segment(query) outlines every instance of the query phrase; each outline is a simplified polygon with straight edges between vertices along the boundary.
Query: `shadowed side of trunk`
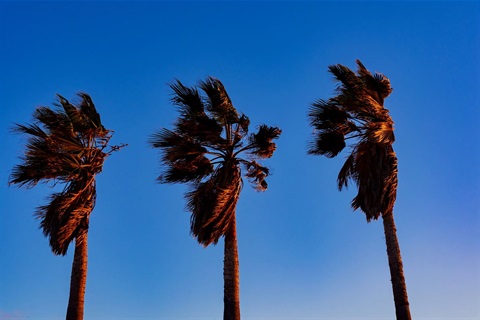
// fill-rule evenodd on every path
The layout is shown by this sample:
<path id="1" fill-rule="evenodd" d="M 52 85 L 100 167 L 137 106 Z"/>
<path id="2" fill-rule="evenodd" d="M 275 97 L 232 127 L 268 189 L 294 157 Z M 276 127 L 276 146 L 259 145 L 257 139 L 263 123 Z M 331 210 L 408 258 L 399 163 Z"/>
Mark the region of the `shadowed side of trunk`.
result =
<path id="1" fill-rule="evenodd" d="M 384 231 L 386 240 L 387 252 L 390 270 L 393 293 L 397 320 L 411 320 L 411 317 L 408 299 L 405 279 L 403 269 L 403 265 L 397 236 L 396 229 L 392 210 L 384 215 L 383 216 Z"/>
<path id="2" fill-rule="evenodd" d="M 87 273 L 87 265 L 88 235 L 86 231 L 82 236 L 76 238 L 75 243 L 75 247 L 74 258 L 72 267 L 69 302 L 67 311 L 66 320 L 83 320 L 84 312 L 84 302 Z"/>
<path id="3" fill-rule="evenodd" d="M 224 268 L 224 320 L 240 320 L 240 305 L 239 282 L 239 265 L 237 241 L 236 228 L 236 219 L 234 218 L 228 231 L 225 236 Z"/>

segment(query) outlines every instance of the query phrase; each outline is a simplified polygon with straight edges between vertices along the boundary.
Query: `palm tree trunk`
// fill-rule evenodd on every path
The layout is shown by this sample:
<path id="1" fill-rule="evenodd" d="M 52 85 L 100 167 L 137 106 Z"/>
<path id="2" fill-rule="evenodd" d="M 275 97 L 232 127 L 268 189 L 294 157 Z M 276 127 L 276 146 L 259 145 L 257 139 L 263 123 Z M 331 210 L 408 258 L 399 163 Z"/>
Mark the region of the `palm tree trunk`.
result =
<path id="1" fill-rule="evenodd" d="M 403 265 L 397 236 L 396 232 L 396 228 L 393 215 L 393 210 L 384 214 L 383 217 L 384 231 L 386 240 L 387 252 L 390 270 L 393 293 L 396 312 L 396 320 L 411 320 L 411 317 L 405 279 L 403 269 Z"/>
<path id="2" fill-rule="evenodd" d="M 84 302 L 87 273 L 87 262 L 88 236 L 87 231 L 81 236 L 76 238 L 75 243 L 74 259 L 72 266 L 70 289 L 70 293 L 66 319 L 69 320 L 83 320 L 84 312 Z"/>
<path id="3" fill-rule="evenodd" d="M 240 320 L 240 306 L 239 283 L 239 265 L 237 241 L 236 228 L 236 220 L 234 217 L 231 225 L 225 236 L 224 266 L 224 320 Z"/>

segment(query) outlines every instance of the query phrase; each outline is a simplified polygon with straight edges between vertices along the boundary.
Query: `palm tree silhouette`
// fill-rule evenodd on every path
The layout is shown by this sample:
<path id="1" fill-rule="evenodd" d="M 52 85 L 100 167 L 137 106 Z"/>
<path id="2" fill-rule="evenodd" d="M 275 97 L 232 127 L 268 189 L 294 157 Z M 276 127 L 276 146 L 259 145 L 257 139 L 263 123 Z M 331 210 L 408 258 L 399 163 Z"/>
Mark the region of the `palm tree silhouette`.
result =
<path id="1" fill-rule="evenodd" d="M 315 155 L 323 155 L 330 158 L 337 156 L 345 147 L 347 140 L 351 141 L 351 152 L 338 175 L 338 186 L 340 190 L 351 180 L 358 186 L 358 194 L 352 201 L 353 210 L 360 208 L 365 214 L 368 221 L 375 220 L 381 216 L 383 220 L 392 285 L 397 319 L 411 319 L 403 267 L 393 214 L 393 210 L 397 189 L 397 158 L 392 146 L 394 141 L 393 122 L 388 111 L 384 106 L 384 100 L 392 91 L 389 79 L 382 74 L 376 73 L 372 75 L 358 59 L 357 61 L 358 69 L 356 74 L 348 68 L 339 64 L 330 66 L 329 70 L 339 83 L 337 89 L 338 95 L 327 100 L 318 100 L 312 104 L 308 114 L 311 125 L 314 129 L 315 137 L 309 147 L 309 153 Z"/>
<path id="2" fill-rule="evenodd" d="M 111 147 L 110 152 L 104 152 L 113 132 L 104 128 L 90 95 L 79 93 L 82 102 L 75 106 L 58 94 L 58 103 L 54 104 L 58 110 L 53 110 L 48 107 L 38 107 L 33 114 L 33 124 L 26 125 L 16 124 L 12 131 L 28 136 L 25 154 L 21 159 L 23 163 L 14 167 L 8 184 L 15 184 L 29 188 L 34 187 L 40 181 L 66 184 L 61 192 L 52 194 L 47 205 L 38 207 L 35 214 L 41 221 L 40 226 L 45 236 L 49 238 L 50 247 L 55 255 L 65 255 L 70 243 L 75 239 L 75 246 L 71 277 L 70 292 L 66 320 L 83 320 L 87 267 L 87 240 L 89 224 L 89 217 L 95 205 L 96 197 L 95 177 L 102 169 L 105 158 L 114 151 L 118 150 L 121 146 Z"/>
<path id="3" fill-rule="evenodd" d="M 271 158 L 276 148 L 274 140 L 282 133 L 279 128 L 261 125 L 255 134 L 248 134 L 250 121 L 244 114 L 240 115 L 234 107 L 222 83 L 216 79 L 209 77 L 198 85 L 206 96 L 202 97 L 196 87 L 186 87 L 178 80 L 170 86 L 174 93 L 172 101 L 179 108 L 180 116 L 174 125 L 174 130 L 162 129 L 150 137 L 150 144 L 155 148 L 159 148 L 162 153 L 161 159 L 165 172 L 157 179 L 162 183 L 187 183 L 191 188 L 185 195 L 187 203 L 186 207 L 191 213 L 191 232 L 201 245 L 206 247 L 211 244 L 216 244 L 223 235 L 225 237 L 224 266 L 224 320 L 240 319 L 239 288 L 239 267 L 236 228 L 236 206 L 243 183 L 242 178 L 242 168 L 246 171 L 244 175 L 254 184 L 257 190 L 263 191 L 268 188 L 265 179 L 269 174 L 268 168 L 261 165 L 257 160 Z"/>

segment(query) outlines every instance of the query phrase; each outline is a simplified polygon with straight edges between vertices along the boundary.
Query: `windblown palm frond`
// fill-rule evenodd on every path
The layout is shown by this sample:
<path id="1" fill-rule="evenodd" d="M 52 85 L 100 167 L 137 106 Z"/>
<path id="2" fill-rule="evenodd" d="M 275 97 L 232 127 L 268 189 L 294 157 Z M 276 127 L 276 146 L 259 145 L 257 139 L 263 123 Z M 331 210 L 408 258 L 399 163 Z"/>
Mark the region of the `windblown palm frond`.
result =
<path id="1" fill-rule="evenodd" d="M 162 129 L 151 137 L 151 143 L 154 148 L 162 148 L 164 152 L 161 159 L 166 168 L 166 172 L 157 179 L 161 182 L 170 183 L 199 181 L 213 171 L 213 166 L 205 156 L 208 150 L 199 143 L 187 138 L 186 136 L 166 129 Z"/>
<path id="2" fill-rule="evenodd" d="M 362 82 L 356 74 L 351 70 L 348 67 L 339 64 L 333 65 L 328 67 L 329 71 L 335 76 L 336 80 L 340 82 L 337 88 L 339 93 L 347 94 L 351 94 L 360 90 L 363 86 Z"/>
<path id="3" fill-rule="evenodd" d="M 310 123 L 314 130 L 315 139 L 310 142 L 308 153 L 316 155 L 324 155 L 330 158 L 337 156 L 346 146 L 348 141 L 352 141 L 350 154 L 338 175 L 338 185 L 340 189 L 347 186 L 350 179 L 354 181 L 358 187 L 358 193 L 352 202 L 352 207 L 356 209 L 360 208 L 366 215 L 367 220 L 378 219 L 380 215 L 392 209 L 396 194 L 397 178 L 397 170 L 396 157 L 392 147 L 394 141 L 393 122 L 387 109 L 383 107 L 384 99 L 392 92 L 389 79 L 378 73 L 373 75 L 357 60 L 358 69 L 356 73 L 344 66 L 340 65 L 329 66 L 329 70 L 339 83 L 337 89 L 338 95 L 328 100 L 319 100 L 312 104 L 308 114 Z"/>
<path id="4" fill-rule="evenodd" d="M 359 129 L 346 110 L 336 102 L 331 100 L 327 101 L 319 100 L 312 104 L 309 114 L 310 122 L 311 126 L 315 129 L 318 135 L 316 140 L 310 143 L 308 153 L 316 155 L 324 155 L 330 158 L 334 157 L 344 149 L 346 145 L 345 140 L 345 136 L 354 132 L 358 132 Z"/>
<path id="5" fill-rule="evenodd" d="M 376 73 L 373 75 L 369 72 L 359 60 L 357 60 L 358 69 L 358 73 L 364 82 L 366 87 L 372 95 L 376 102 L 383 107 L 384 99 L 388 97 L 392 91 L 389 79 L 380 73 Z"/>
<path id="6" fill-rule="evenodd" d="M 29 125 L 16 124 L 13 130 L 28 137 L 25 154 L 22 158 L 23 163 L 13 168 L 9 183 L 21 186 L 32 187 L 41 181 L 47 181 L 61 182 L 66 184 L 63 191 L 52 195 L 48 204 L 38 208 L 36 214 L 41 220 L 41 227 L 45 235 L 49 237 L 52 250 L 55 254 L 65 255 L 70 242 L 88 229 L 89 216 L 95 205 L 95 175 L 102 170 L 104 160 L 111 152 L 120 149 L 114 146 L 110 152 L 103 152 L 111 136 L 111 131 L 107 130 L 102 126 L 100 118 L 90 97 L 84 93 L 79 93 L 81 100 L 80 105 L 74 105 L 58 94 L 57 110 L 53 110 L 47 107 L 38 107 L 33 114 L 34 123 Z"/>
<path id="7" fill-rule="evenodd" d="M 161 129 L 150 137 L 149 142 L 152 146 L 161 150 L 162 173 L 158 179 L 161 183 L 189 183 L 190 191 L 186 193 L 187 208 L 191 213 L 191 232 L 203 246 L 207 246 L 212 243 L 216 244 L 225 233 L 234 219 L 236 205 L 242 185 L 242 176 L 241 167 L 246 169 L 245 176 L 253 183 L 257 190 L 266 190 L 267 186 L 265 179 L 270 173 L 268 168 L 260 165 L 255 159 L 271 158 L 276 148 L 274 141 L 282 134 L 279 128 L 261 125 L 256 133 L 249 133 L 250 119 L 235 109 L 222 83 L 217 79 L 210 77 L 198 83 L 198 87 L 206 94 L 202 97 L 196 87 L 186 87 L 178 80 L 170 86 L 174 94 L 172 101 L 179 109 L 180 116 L 174 124 L 173 130 Z M 242 153 L 246 155 L 247 159 L 241 157 Z"/>
<path id="8" fill-rule="evenodd" d="M 281 134 L 281 130 L 276 127 L 270 127 L 262 124 L 256 134 L 251 134 L 249 140 L 251 146 L 249 152 L 252 155 L 262 159 L 269 158 L 271 157 L 276 149 L 276 145 L 273 141 L 273 139 L 277 139 Z"/>
<path id="9" fill-rule="evenodd" d="M 239 119 L 239 115 L 237 111 L 234 107 L 222 83 L 217 79 L 211 78 L 213 77 L 208 77 L 206 80 L 199 83 L 199 87 L 205 92 L 207 96 L 206 101 L 207 102 L 206 107 L 215 120 L 223 125 L 227 125 L 231 124 L 238 123 Z"/>

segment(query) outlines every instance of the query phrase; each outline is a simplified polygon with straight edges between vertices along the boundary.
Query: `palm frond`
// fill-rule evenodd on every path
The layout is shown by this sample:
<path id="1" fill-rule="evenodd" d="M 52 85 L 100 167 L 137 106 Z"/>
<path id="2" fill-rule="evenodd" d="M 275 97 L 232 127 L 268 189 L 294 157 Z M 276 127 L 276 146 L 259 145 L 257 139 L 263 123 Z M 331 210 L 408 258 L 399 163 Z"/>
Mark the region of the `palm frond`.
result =
<path id="1" fill-rule="evenodd" d="M 9 184 L 18 184 L 21 186 L 34 187 L 40 180 L 60 180 L 65 181 L 70 179 L 76 175 L 75 170 L 80 164 L 81 160 L 69 154 L 67 149 L 74 144 L 70 144 L 62 143 L 60 139 L 53 138 L 36 125 L 17 125 L 13 130 L 29 135 L 27 142 L 25 154 L 22 158 L 23 164 L 14 166 L 10 178 Z M 78 148 L 77 144 L 74 148 Z"/>
<path id="2" fill-rule="evenodd" d="M 255 134 L 251 134 L 249 138 L 251 149 L 249 153 L 263 159 L 271 157 L 276 149 L 276 145 L 273 141 L 274 139 L 278 139 L 282 131 L 277 127 L 272 127 L 265 125 L 261 125 L 257 133 Z"/>
<path id="3" fill-rule="evenodd" d="M 355 159 L 353 154 L 351 154 L 347 159 L 341 169 L 338 175 L 337 181 L 339 190 L 342 190 L 343 187 L 348 187 L 348 181 L 349 179 L 353 179 L 355 180 L 356 171 L 355 170 Z"/>
<path id="4" fill-rule="evenodd" d="M 152 135 L 149 142 L 155 148 L 161 148 L 162 153 L 161 160 L 166 167 L 165 172 L 158 177 L 159 182 L 166 183 L 193 182 L 198 182 L 210 174 L 213 170 L 213 166 L 208 158 L 204 157 L 207 150 L 198 143 L 167 129 L 163 129 Z"/>
<path id="5" fill-rule="evenodd" d="M 73 105 L 66 99 L 60 95 L 57 94 L 59 105 L 64 109 L 64 115 L 68 116 L 68 122 L 70 127 L 72 127 L 75 132 L 83 132 L 89 129 L 89 125 L 86 118 L 82 112 L 78 108 Z M 61 112 L 56 114 L 61 115 Z"/>
<path id="6" fill-rule="evenodd" d="M 57 94 L 58 102 L 55 106 L 61 107 L 65 112 L 56 114 L 68 117 L 68 121 L 73 129 L 77 134 L 90 135 L 92 131 L 99 138 L 104 138 L 109 132 L 102 125 L 99 113 L 98 113 L 91 97 L 87 93 L 79 92 L 78 97 L 82 100 L 76 105 L 71 103 L 61 95 Z"/>
<path id="7" fill-rule="evenodd" d="M 184 160 L 188 162 L 192 161 L 196 159 L 200 156 L 203 156 L 207 151 L 207 149 L 203 147 L 198 143 L 185 139 L 180 140 L 178 145 L 175 146 L 168 149 L 164 154 L 163 160 L 169 163 L 174 163 L 179 160 Z"/>
<path id="8" fill-rule="evenodd" d="M 309 146 L 308 153 L 315 155 L 322 155 L 332 158 L 336 156 L 344 149 L 346 145 L 344 136 L 341 132 L 337 131 L 319 131 L 316 138 Z"/>
<path id="9" fill-rule="evenodd" d="M 207 149 L 201 146 L 201 144 L 167 129 L 162 129 L 151 136 L 150 143 L 154 148 L 162 148 L 163 153 L 162 160 L 168 163 L 173 163 L 179 160 L 186 160 L 187 162 L 197 158 L 199 156 L 204 155 L 207 151 Z"/>
<path id="10" fill-rule="evenodd" d="M 157 148 L 169 148 L 173 147 L 177 145 L 177 142 L 184 140 L 184 138 L 180 135 L 170 130 L 163 128 L 161 129 L 150 136 L 148 142 L 152 147 Z"/>
<path id="11" fill-rule="evenodd" d="M 175 131 L 180 134 L 189 137 L 193 139 L 199 143 L 209 146 L 219 146 L 226 143 L 225 139 L 221 135 L 223 130 L 222 126 L 218 124 L 216 120 L 208 117 L 207 115 L 203 114 L 204 115 L 199 115 L 192 119 L 179 118 L 175 125 Z"/>
<path id="12" fill-rule="evenodd" d="M 159 176 L 157 180 L 162 183 L 181 183 L 194 182 L 198 183 L 212 173 L 214 169 L 212 164 L 210 160 L 204 156 L 200 156 L 188 162 L 180 160 L 173 162 L 166 166 L 164 173 Z"/>
<path id="13" fill-rule="evenodd" d="M 373 75 L 368 71 L 362 63 L 357 58 L 356 62 L 358 66 L 358 70 L 357 72 L 359 76 L 365 84 L 365 86 L 369 93 L 379 104 L 383 106 L 384 99 L 388 97 L 393 90 L 390 85 L 389 79 L 380 73 L 376 73 Z"/>
<path id="14" fill-rule="evenodd" d="M 247 174 L 245 175 L 255 187 L 255 189 L 259 191 L 263 191 L 267 190 L 268 186 L 268 185 L 265 179 L 269 174 L 270 172 L 268 168 L 260 165 L 259 163 L 254 160 L 251 161 L 246 163 Z"/>
<path id="15" fill-rule="evenodd" d="M 250 120 L 246 115 L 242 114 L 240 118 L 239 119 L 238 126 L 239 124 L 239 131 L 241 135 L 242 138 L 247 135 L 249 130 Z"/>
<path id="16" fill-rule="evenodd" d="M 209 112 L 213 115 L 216 120 L 224 125 L 238 123 L 239 119 L 239 115 L 232 103 L 221 81 L 212 77 L 208 77 L 206 80 L 199 83 L 199 87 L 206 93 L 207 97 L 207 103 L 206 107 Z"/>
<path id="17" fill-rule="evenodd" d="M 205 107 L 201 97 L 198 91 L 195 87 L 186 87 L 177 79 L 175 83 L 169 84 L 174 94 L 172 98 L 173 103 L 179 107 L 180 116 L 175 125 L 175 132 L 181 135 L 188 136 L 202 143 L 217 145 L 224 142 L 221 136 L 222 131 L 222 127 L 215 118 L 210 118 L 205 112 Z"/>
<path id="18" fill-rule="evenodd" d="M 219 167 L 210 180 L 202 183 L 190 192 L 186 194 L 187 204 L 187 209 L 192 212 L 191 219 L 191 233 L 196 237 L 198 242 L 203 245 L 216 244 L 219 240 L 221 236 L 225 234 L 234 218 L 236 205 L 240 192 L 242 183 L 239 168 L 233 168 Z"/>
<path id="19" fill-rule="evenodd" d="M 335 79 L 340 82 L 340 86 L 336 89 L 340 92 L 356 91 L 362 87 L 362 83 L 355 73 L 347 67 L 340 64 L 332 65 L 328 67 L 330 73 L 334 75 Z"/>
<path id="20" fill-rule="evenodd" d="M 71 136 L 75 135 L 75 134 L 71 120 L 65 113 L 61 112 L 56 112 L 48 107 L 37 107 L 33 114 L 33 117 L 36 123 L 42 125 L 51 135 L 66 136 Z M 61 106 L 56 103 L 53 105 Z"/>
<path id="21" fill-rule="evenodd" d="M 182 118 L 190 119 L 205 114 L 204 105 L 201 97 L 199 94 L 197 89 L 184 86 L 178 79 L 176 81 L 168 86 L 173 90 L 174 94 L 172 98 L 173 103 L 179 107 Z"/>
<path id="22" fill-rule="evenodd" d="M 395 153 L 391 145 L 387 145 L 385 148 L 384 175 L 384 194 L 382 206 L 381 210 L 382 214 L 387 214 L 393 211 L 394 204 L 396 200 L 396 196 L 398 184 L 398 170 L 397 163 L 398 161 Z"/>
<path id="23" fill-rule="evenodd" d="M 320 99 L 311 105 L 308 115 L 309 120 L 311 126 L 317 129 L 329 129 L 336 126 L 345 124 L 348 119 L 348 113 L 333 101 L 327 101 Z"/>
<path id="24" fill-rule="evenodd" d="M 360 208 L 366 215 L 368 222 L 372 219 L 378 219 L 383 212 L 385 202 L 390 203 L 391 195 L 396 192 L 396 159 L 394 154 L 390 145 L 384 145 L 372 143 L 368 141 L 362 141 L 356 147 L 354 152 L 355 160 L 355 181 L 358 187 L 358 193 L 352 202 L 352 207 L 356 209 Z M 389 190 L 393 186 L 395 190 Z M 388 190 L 390 195 L 386 192 Z"/>
<path id="25" fill-rule="evenodd" d="M 80 110 L 88 121 L 90 125 L 90 128 L 94 129 L 98 129 L 99 133 L 104 133 L 105 129 L 102 125 L 100 115 L 97 111 L 95 106 L 91 98 L 88 94 L 81 92 L 78 95 L 81 99 L 80 107 L 79 108 Z"/>

